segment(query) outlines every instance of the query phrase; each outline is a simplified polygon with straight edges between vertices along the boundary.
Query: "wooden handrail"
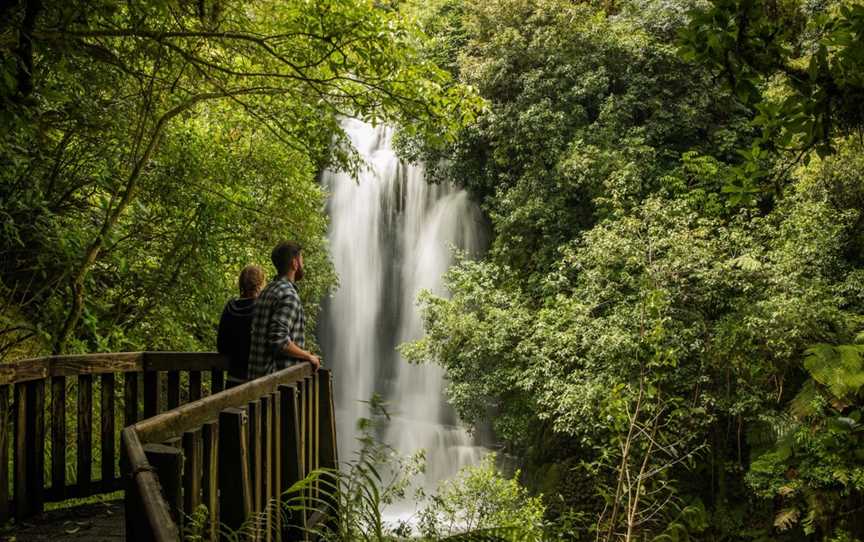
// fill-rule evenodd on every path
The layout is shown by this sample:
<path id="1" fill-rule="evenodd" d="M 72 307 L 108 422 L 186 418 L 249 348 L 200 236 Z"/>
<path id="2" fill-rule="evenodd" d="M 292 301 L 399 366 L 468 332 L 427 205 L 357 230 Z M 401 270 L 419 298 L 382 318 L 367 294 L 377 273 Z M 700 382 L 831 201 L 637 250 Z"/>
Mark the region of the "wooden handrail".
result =
<path id="1" fill-rule="evenodd" d="M 255 512 L 264 512 L 268 533 L 271 528 L 277 533 L 273 539 L 293 539 L 290 527 L 281 525 L 282 515 L 266 508 L 270 499 L 278 499 L 285 489 L 317 467 L 335 468 L 337 463 L 331 375 L 329 371 L 314 372 L 310 364 L 302 363 L 177 407 L 124 428 L 121 433 L 127 474 L 126 511 L 127 539 L 165 542 L 180 541 L 181 521 L 185 512 L 177 507 L 193 506 L 198 500 L 201 486 L 210 487 L 210 533 L 217 532 L 218 512 L 211 508 L 226 498 L 232 502 L 225 509 L 237 521 L 238 514 L 245 519 Z M 204 472 L 197 458 L 196 443 L 208 433 L 219 461 Z M 230 488 L 218 488 L 224 477 Z M 222 417 L 234 424 L 222 425 Z M 176 448 L 182 437 L 182 453 Z M 213 497 L 213 488 L 221 496 Z M 207 425 L 211 430 L 202 433 Z"/>
<path id="2" fill-rule="evenodd" d="M 0 363 L 0 525 L 12 518 L 20 520 L 43 512 L 45 502 L 56 502 L 116 491 L 123 486 L 116 470 L 120 454 L 115 445 L 118 429 L 177 406 L 183 401 L 195 401 L 208 392 L 218 392 L 224 388 L 224 372 L 230 363 L 226 357 L 214 352 L 125 352 L 43 357 Z M 76 463 L 70 480 L 66 454 L 70 445 L 76 448 Z M 92 463 L 101 462 L 101 470 L 94 479 Z M 67 423 L 71 416 L 78 420 L 73 427 Z M 209 373 L 209 387 L 204 380 L 204 373 Z"/>
<path id="3" fill-rule="evenodd" d="M 337 455 L 331 371 L 314 372 L 307 362 L 223 391 L 228 358 L 216 353 L 156 352 L 126 352 L 43 357 L 0 364 L 0 524 L 12 518 L 19 520 L 41 513 L 45 502 L 56 502 L 126 489 L 127 540 L 178 541 L 185 513 L 205 503 L 209 511 L 209 538 L 215 540 L 220 523 L 235 528 L 255 513 L 266 519 L 262 531 L 279 533 L 274 540 L 301 540 L 310 518 L 306 513 L 291 519 L 291 525 L 283 524 L 283 516 L 266 507 L 292 485 L 318 467 L 337 468 Z M 73 481 L 68 478 L 66 451 L 71 446 L 77 447 Z M 318 488 L 306 490 L 305 498 L 316 499 Z M 122 449 L 117 451 L 114 441 L 120 428 Z M 92 464 L 101 461 L 101 471 L 94 478 Z M 78 422 L 69 430 L 68 419 L 74 415 Z"/>
<path id="4" fill-rule="evenodd" d="M 191 353 L 187 352 L 128 352 L 126 353 L 103 353 L 61 356 L 51 356 L 13 361 L 0 364 L 0 385 L 12 384 L 54 377 L 94 374 L 153 371 L 198 371 L 218 369 L 228 370 L 229 358 L 214 352 Z"/>
<path id="5" fill-rule="evenodd" d="M 248 403 L 277 390 L 278 386 L 297 382 L 308 376 L 312 376 L 313 372 L 310 363 L 301 363 L 223 391 L 139 422 L 124 430 L 135 430 L 141 443 L 158 443 L 180 437 L 185 432 L 200 426 L 207 421 L 215 419 L 221 411 L 227 408 L 245 407 Z"/>

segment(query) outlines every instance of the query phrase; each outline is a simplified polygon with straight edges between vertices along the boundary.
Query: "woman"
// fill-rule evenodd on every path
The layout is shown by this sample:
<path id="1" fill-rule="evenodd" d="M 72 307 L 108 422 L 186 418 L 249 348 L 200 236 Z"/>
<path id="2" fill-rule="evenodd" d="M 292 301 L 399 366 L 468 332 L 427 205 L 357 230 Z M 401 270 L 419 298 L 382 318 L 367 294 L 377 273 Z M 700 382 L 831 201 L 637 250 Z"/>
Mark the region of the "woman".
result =
<path id="1" fill-rule="evenodd" d="M 239 281 L 240 297 L 228 301 L 223 311 L 219 325 L 217 341 L 217 350 L 221 353 L 227 355 L 230 359 L 228 382 L 229 387 L 246 381 L 250 343 L 250 332 L 255 301 L 264 285 L 265 277 L 263 270 L 258 265 L 248 265 L 240 272 Z"/>

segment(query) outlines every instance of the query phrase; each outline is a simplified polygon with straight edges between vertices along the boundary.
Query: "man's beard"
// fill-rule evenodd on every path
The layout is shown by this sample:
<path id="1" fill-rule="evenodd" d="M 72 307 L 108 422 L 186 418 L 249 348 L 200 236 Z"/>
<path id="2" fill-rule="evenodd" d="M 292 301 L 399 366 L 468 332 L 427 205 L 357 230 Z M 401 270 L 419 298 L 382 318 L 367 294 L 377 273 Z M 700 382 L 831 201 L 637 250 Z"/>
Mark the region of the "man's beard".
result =
<path id="1" fill-rule="evenodd" d="M 295 282 L 298 281 L 302 280 L 304 276 L 304 267 L 300 267 L 296 270 L 294 280 L 295 278 Z"/>

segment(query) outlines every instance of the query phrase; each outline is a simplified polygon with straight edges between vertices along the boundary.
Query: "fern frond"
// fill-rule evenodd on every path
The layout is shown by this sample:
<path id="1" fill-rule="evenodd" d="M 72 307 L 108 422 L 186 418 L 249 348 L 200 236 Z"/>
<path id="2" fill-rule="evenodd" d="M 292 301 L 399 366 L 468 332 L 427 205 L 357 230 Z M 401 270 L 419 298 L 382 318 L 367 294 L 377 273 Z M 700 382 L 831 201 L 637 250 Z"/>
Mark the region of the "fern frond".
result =
<path id="1" fill-rule="evenodd" d="M 833 345 L 821 343 L 812 346 L 805 351 L 804 366 L 815 380 L 828 388 L 834 396 L 841 398 L 857 393 L 864 385 L 864 345 Z"/>
<path id="2" fill-rule="evenodd" d="M 786 508 L 777 513 L 774 520 L 774 525 L 780 532 L 790 530 L 798 521 L 800 516 L 800 510 L 796 507 L 789 508 Z"/>
<path id="3" fill-rule="evenodd" d="M 789 404 L 789 411 L 792 416 L 798 420 L 802 420 L 818 414 L 815 402 L 818 396 L 818 389 L 815 380 L 808 379 L 801 388 Z"/>

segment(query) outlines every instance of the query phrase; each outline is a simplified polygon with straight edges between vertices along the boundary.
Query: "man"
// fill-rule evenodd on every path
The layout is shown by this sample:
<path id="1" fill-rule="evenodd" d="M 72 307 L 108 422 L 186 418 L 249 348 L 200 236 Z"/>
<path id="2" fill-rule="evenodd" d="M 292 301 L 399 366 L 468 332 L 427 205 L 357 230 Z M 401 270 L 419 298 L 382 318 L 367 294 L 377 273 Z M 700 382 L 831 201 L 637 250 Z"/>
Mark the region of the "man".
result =
<path id="1" fill-rule="evenodd" d="M 249 379 L 257 378 L 284 368 L 294 363 L 305 361 L 310 362 L 316 370 L 321 365 L 318 357 L 305 350 L 305 316 L 302 305 L 295 283 L 303 279 L 304 272 L 301 248 L 297 243 L 285 241 L 276 245 L 271 254 L 271 260 L 278 274 L 261 292 L 256 302 L 253 315 L 248 374 Z"/>
<path id="2" fill-rule="evenodd" d="M 220 319 L 217 338 L 217 350 L 221 353 L 227 355 L 230 361 L 228 381 L 230 387 L 246 380 L 250 347 L 251 327 L 255 301 L 264 285 L 265 277 L 263 269 L 256 265 L 247 265 L 241 271 L 238 282 L 240 297 L 229 300 L 226 304 Z"/>

